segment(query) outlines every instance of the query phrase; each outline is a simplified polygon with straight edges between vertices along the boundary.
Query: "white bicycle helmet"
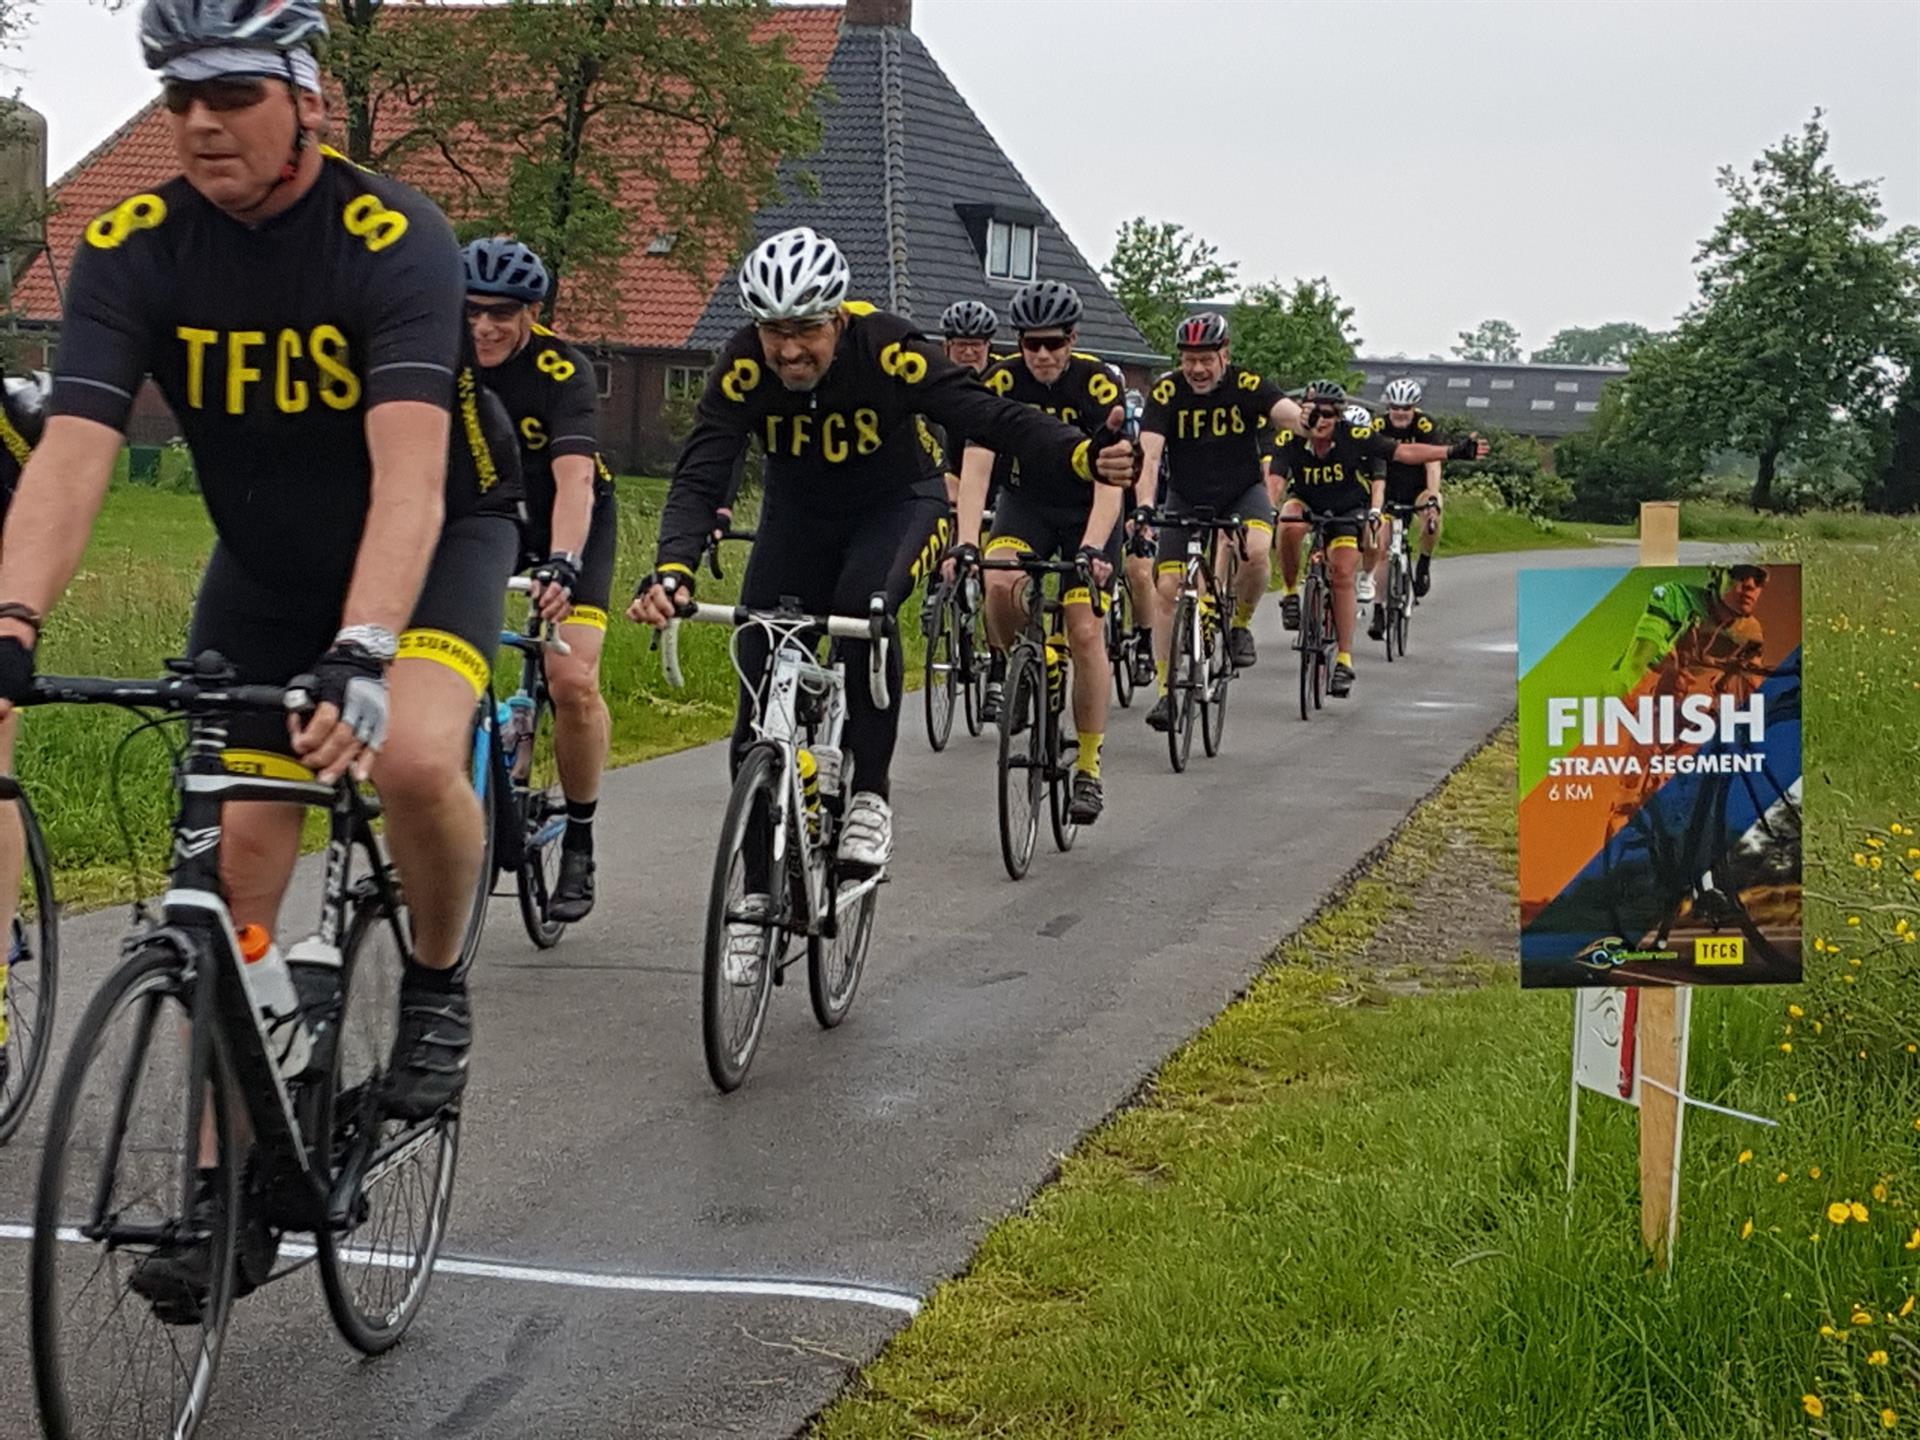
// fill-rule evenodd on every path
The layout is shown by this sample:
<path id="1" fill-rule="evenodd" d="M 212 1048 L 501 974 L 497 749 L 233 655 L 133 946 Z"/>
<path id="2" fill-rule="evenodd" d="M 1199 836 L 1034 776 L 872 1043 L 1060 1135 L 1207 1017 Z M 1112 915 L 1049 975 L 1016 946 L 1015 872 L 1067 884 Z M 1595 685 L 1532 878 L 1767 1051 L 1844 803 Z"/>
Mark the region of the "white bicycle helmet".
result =
<path id="1" fill-rule="evenodd" d="M 833 313 L 846 301 L 850 284 L 849 266 L 835 242 L 804 226 L 784 231 L 760 243 L 744 258 L 737 276 L 742 307 L 758 323 L 814 319 Z"/>
<path id="2" fill-rule="evenodd" d="M 1418 380 L 1403 377 L 1392 381 L 1385 387 L 1382 398 L 1389 407 L 1410 407 L 1419 404 L 1423 394 L 1423 390 Z"/>
<path id="3" fill-rule="evenodd" d="M 1344 419 L 1352 426 L 1359 428 L 1370 428 L 1373 422 L 1373 417 L 1371 413 L 1365 406 L 1356 403 L 1348 405 L 1344 412 Z"/>

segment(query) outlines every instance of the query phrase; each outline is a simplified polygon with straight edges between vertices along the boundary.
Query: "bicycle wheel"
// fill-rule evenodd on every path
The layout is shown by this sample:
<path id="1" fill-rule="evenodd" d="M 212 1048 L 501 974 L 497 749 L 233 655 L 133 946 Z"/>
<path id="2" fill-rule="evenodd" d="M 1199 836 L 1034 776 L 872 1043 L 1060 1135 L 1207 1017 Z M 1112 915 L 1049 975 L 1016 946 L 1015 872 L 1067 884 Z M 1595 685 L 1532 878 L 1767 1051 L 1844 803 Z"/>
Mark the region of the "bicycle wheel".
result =
<path id="1" fill-rule="evenodd" d="M 1029 868 L 1037 840 L 1040 808 L 1045 789 L 1044 709 L 1045 687 L 1041 661 L 1031 645 L 1021 644 L 1009 656 L 999 728 L 999 828 L 1003 862 L 1011 879 L 1021 880 Z M 1016 734 L 1016 716 L 1025 722 Z"/>
<path id="2" fill-rule="evenodd" d="M 15 903 L 6 958 L 0 965 L 0 1145 L 4 1145 L 23 1122 L 48 1065 L 58 987 L 59 925 L 50 867 L 43 837 L 25 794 L 16 793 L 14 811 L 23 830 L 25 864 L 20 893 Z"/>
<path id="3" fill-rule="evenodd" d="M 945 749 L 951 733 L 960 672 L 959 624 L 956 607 L 949 595 L 943 594 L 934 607 L 931 632 L 927 635 L 923 692 L 927 734 L 932 749 L 937 753 Z"/>
<path id="4" fill-rule="evenodd" d="M 1400 657 L 1406 658 L 1410 625 L 1410 613 L 1416 602 L 1412 596 L 1411 575 L 1406 557 L 1403 552 L 1399 569 L 1399 601 L 1397 610 L 1391 618 L 1390 634 Z"/>
<path id="5" fill-rule="evenodd" d="M 985 730 L 984 704 L 989 652 L 985 636 L 983 615 L 978 606 L 969 611 L 963 623 L 959 626 L 964 660 L 964 705 L 966 726 L 971 736 L 978 737 Z"/>
<path id="6" fill-rule="evenodd" d="M 420 1312 L 446 1232 L 457 1165 L 461 1120 L 456 1110 L 423 1122 L 407 1122 L 384 1117 L 377 1098 L 388 1066 L 396 1029 L 403 958 L 388 908 L 375 896 L 357 903 L 349 920 L 340 974 L 344 992 L 317 1010 L 316 1035 L 330 1050 L 327 1085 L 317 1087 L 309 1141 L 328 1144 L 328 1175 L 359 1174 L 345 1229 L 316 1233 L 318 1268 L 329 1312 L 343 1339 L 365 1355 L 379 1354 L 395 1346 Z"/>
<path id="7" fill-rule="evenodd" d="M 1201 688 L 1194 636 L 1197 620 L 1195 601 L 1183 594 L 1177 603 L 1173 619 L 1168 674 L 1168 693 L 1172 701 L 1167 733 L 1171 766 L 1175 773 L 1184 773 L 1190 755 L 1197 699 Z"/>
<path id="8" fill-rule="evenodd" d="M 1313 703 L 1316 710 L 1324 708 L 1331 679 L 1331 670 L 1337 655 L 1338 635 L 1334 600 L 1330 585 L 1322 585 L 1322 614 L 1319 628 L 1320 642 L 1318 646 L 1313 691 Z"/>
<path id="9" fill-rule="evenodd" d="M 849 1011 L 862 974 L 871 937 L 879 887 L 870 885 L 848 910 L 838 903 L 838 896 L 863 883 L 865 876 L 858 880 L 842 880 L 835 876 L 836 897 L 833 934 L 808 937 L 808 969 L 809 997 L 817 1023 L 828 1030 L 839 1025 Z"/>
<path id="10" fill-rule="evenodd" d="M 724 1093 L 734 1091 L 744 1081 L 763 1031 L 776 967 L 784 952 L 784 937 L 776 918 L 785 904 L 785 886 L 775 867 L 774 846 L 776 827 L 787 823 L 782 802 L 779 750 L 765 742 L 749 749 L 737 773 L 724 817 L 710 890 L 703 960 L 702 1035 L 706 1063 L 712 1083 Z M 743 933 L 757 922 L 760 941 L 752 954 L 736 954 L 733 976 L 728 970 L 730 928 L 738 925 Z M 750 911 L 746 905 L 749 894 L 761 902 Z"/>
<path id="11" fill-rule="evenodd" d="M 1209 758 L 1218 756 L 1224 737 L 1229 686 L 1234 673 L 1227 647 L 1227 633 L 1223 626 L 1216 624 L 1208 635 L 1203 670 L 1208 700 L 1200 715 L 1203 750 Z M 1216 608 L 1215 615 L 1226 616 L 1232 614 L 1230 593 L 1225 602 Z"/>
<path id="12" fill-rule="evenodd" d="M 37 1186 L 29 1266 L 30 1332 L 35 1390 L 42 1427 L 55 1440 L 192 1435 L 205 1413 L 234 1295 L 241 1167 L 224 1050 L 209 1029 L 187 1043 L 193 999 L 184 957 L 165 941 L 147 941 L 106 978 L 78 1023 L 54 1093 Z M 134 1286 L 157 1249 L 195 1235 L 207 1243 L 211 1285 L 197 1304 L 174 1290 L 170 1324 Z M 186 1194 L 197 1194 L 207 1205 L 197 1221 L 182 1214 Z"/>
<path id="13" fill-rule="evenodd" d="M 482 810 L 483 830 L 479 872 L 461 944 L 460 964 L 469 964 L 477 953 L 487 920 L 496 872 L 495 859 L 498 843 L 499 808 L 495 791 L 500 770 L 493 754 L 497 741 L 490 693 L 477 709 L 470 755 L 470 777 Z"/>
<path id="14" fill-rule="evenodd" d="M 1132 600 L 1127 586 L 1123 578 L 1109 597 L 1106 619 L 1107 646 L 1113 672 L 1115 698 L 1122 709 L 1130 708 L 1135 691 L 1132 661 L 1133 639 Z"/>
<path id="15" fill-rule="evenodd" d="M 524 926 L 533 944 L 542 950 L 554 947 L 565 933 L 566 922 L 553 920 L 549 914 L 550 897 L 558 881 L 566 822 L 566 802 L 559 783 L 553 748 L 553 724 L 551 704 L 543 696 L 535 708 L 528 755 L 520 763 L 525 766 L 521 808 L 524 826 L 522 857 L 516 887 Z"/>
<path id="16" fill-rule="evenodd" d="M 1047 742 L 1044 748 L 1048 778 L 1050 825 L 1057 850 L 1063 853 L 1072 849 L 1079 827 L 1070 817 L 1072 769 L 1065 756 L 1066 744 L 1062 735 L 1062 714 L 1049 709 L 1047 716 Z"/>

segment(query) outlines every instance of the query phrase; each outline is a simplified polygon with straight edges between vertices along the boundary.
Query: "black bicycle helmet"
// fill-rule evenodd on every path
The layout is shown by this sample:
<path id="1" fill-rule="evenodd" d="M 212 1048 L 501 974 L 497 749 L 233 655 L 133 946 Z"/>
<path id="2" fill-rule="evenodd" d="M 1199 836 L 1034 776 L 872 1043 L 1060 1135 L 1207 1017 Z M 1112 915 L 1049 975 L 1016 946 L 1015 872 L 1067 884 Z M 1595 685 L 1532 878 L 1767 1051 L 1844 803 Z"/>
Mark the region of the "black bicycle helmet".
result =
<path id="1" fill-rule="evenodd" d="M 1303 401 L 1308 404 L 1324 403 L 1344 406 L 1347 398 L 1344 388 L 1338 381 L 1321 379 L 1308 382 L 1303 391 Z"/>
<path id="2" fill-rule="evenodd" d="M 978 300 L 961 300 L 947 307 L 941 316 L 941 330 L 944 337 L 949 339 L 992 338 L 998 326 L 998 316 L 992 308 Z"/>
<path id="3" fill-rule="evenodd" d="M 141 41 L 144 58 L 150 69 L 159 69 L 180 56 L 199 50 L 226 48 L 258 48 L 285 52 L 297 49 L 311 49 L 330 32 L 321 0 L 147 0 L 141 19 Z"/>
<path id="4" fill-rule="evenodd" d="M 1078 323 L 1083 313 L 1082 301 L 1073 288 L 1061 282 L 1029 282 L 1014 293 L 1010 307 L 1010 317 L 1013 328 L 1019 332 L 1050 328 L 1072 329 Z"/>
<path id="5" fill-rule="evenodd" d="M 1216 312 L 1205 312 L 1186 318 L 1178 327 L 1176 338 L 1177 349 L 1216 349 L 1228 341 L 1228 326 L 1225 318 Z"/>
<path id="6" fill-rule="evenodd" d="M 549 286 L 549 275 L 541 260 L 527 245 L 507 237 L 489 237 L 471 241 L 462 252 L 466 291 L 470 293 L 499 296 L 531 304 L 544 299 Z"/>

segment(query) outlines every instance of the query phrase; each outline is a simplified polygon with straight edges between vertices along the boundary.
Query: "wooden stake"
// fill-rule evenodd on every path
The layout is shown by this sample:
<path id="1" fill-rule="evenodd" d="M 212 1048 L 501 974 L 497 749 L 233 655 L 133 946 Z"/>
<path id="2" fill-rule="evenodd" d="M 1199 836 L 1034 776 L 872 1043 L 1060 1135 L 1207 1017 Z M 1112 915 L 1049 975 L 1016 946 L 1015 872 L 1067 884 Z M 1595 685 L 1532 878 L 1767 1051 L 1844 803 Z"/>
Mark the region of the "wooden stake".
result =
<path id="1" fill-rule="evenodd" d="M 1671 1265 L 1671 1240 L 1677 1228 L 1677 1178 L 1680 1149 L 1681 1103 L 1677 1096 L 1685 1090 L 1678 988 L 1658 986 L 1643 988 L 1637 1006 L 1637 1044 L 1640 1073 L 1645 1082 L 1640 1091 L 1639 1147 L 1642 1237 L 1660 1269 Z M 1640 513 L 1640 563 L 1644 566 L 1670 566 L 1678 563 L 1678 502 L 1643 502 Z"/>

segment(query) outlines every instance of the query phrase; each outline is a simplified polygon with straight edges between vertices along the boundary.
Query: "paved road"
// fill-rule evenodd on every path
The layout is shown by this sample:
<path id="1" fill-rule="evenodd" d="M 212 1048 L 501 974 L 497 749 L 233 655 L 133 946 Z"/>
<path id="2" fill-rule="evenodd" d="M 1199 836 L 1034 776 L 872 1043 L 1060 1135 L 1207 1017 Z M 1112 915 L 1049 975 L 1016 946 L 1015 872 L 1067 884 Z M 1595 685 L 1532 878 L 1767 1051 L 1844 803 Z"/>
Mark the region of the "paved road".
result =
<path id="1" fill-rule="evenodd" d="M 898 859 L 855 1013 L 837 1033 L 816 1031 L 801 987 L 780 990 L 750 1082 L 725 1099 L 708 1088 L 698 1040 L 698 949 L 710 850 L 726 794 L 721 750 L 709 746 L 614 774 L 600 815 L 604 894 L 598 914 L 545 956 L 529 949 L 508 901 L 496 905 L 475 990 L 480 1038 L 449 1251 L 525 1270 L 443 1269 L 421 1320 L 397 1353 L 361 1362 L 332 1333 L 315 1283 L 300 1273 L 237 1307 L 205 1437 L 669 1437 L 790 1435 L 905 1321 L 904 1307 L 961 1267 L 989 1225 L 1022 1203 L 1065 1151 L 1243 985 L 1264 955 L 1513 705 L 1513 573 L 1524 564 L 1622 564 L 1619 551 L 1458 558 L 1442 565 L 1436 603 L 1417 614 L 1411 659 L 1390 667 L 1367 647 L 1355 696 L 1304 725 L 1293 711 L 1295 672 L 1271 604 L 1261 612 L 1262 667 L 1236 685 L 1225 754 L 1174 777 L 1139 708 L 1116 714 L 1108 744 L 1109 811 L 1069 856 L 1042 849 L 1026 882 L 1009 884 L 998 861 L 990 745 L 958 735 L 946 755 L 928 753 L 914 694 L 897 765 Z M 25 1219 L 36 1152 L 32 1130 L 0 1155 L 0 1396 L 25 1398 L 24 1254 L 3 1223 Z M 69 1021 L 120 924 L 104 914 L 70 922 Z M 880 1291 L 833 1300 L 714 1292 L 713 1282 L 770 1277 L 831 1281 Z M 29 1434 L 22 1404 L 0 1404 L 0 1437 Z M 690 1289 L 665 1290 L 659 1277 L 696 1277 Z"/>

